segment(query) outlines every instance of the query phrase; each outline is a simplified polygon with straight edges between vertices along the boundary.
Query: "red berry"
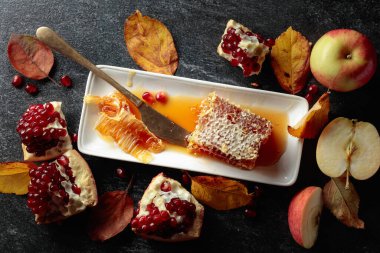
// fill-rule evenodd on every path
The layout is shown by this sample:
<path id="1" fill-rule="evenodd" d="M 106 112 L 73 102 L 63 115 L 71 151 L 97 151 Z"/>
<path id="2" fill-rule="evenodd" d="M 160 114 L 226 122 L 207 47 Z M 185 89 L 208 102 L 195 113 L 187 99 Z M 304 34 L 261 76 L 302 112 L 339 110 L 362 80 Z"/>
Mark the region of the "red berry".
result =
<path id="1" fill-rule="evenodd" d="M 311 85 L 310 85 L 308 89 L 308 93 L 313 94 L 311 95 L 315 95 L 318 91 L 318 86 L 315 84 Z"/>
<path id="2" fill-rule="evenodd" d="M 119 178 L 126 178 L 126 173 L 124 169 L 125 168 L 120 167 L 116 169 L 116 173 Z"/>
<path id="3" fill-rule="evenodd" d="M 305 96 L 305 98 L 308 102 L 310 105 L 313 101 L 313 95 L 311 93 L 307 93 Z"/>
<path id="4" fill-rule="evenodd" d="M 38 91 L 38 87 L 34 84 L 28 83 L 25 88 L 25 91 L 30 94 L 33 95 L 37 94 L 39 90 Z"/>
<path id="5" fill-rule="evenodd" d="M 71 78 L 67 75 L 65 75 L 61 77 L 60 82 L 63 86 L 67 87 L 71 87 L 72 86 L 72 82 Z"/>
<path id="6" fill-rule="evenodd" d="M 152 104 L 155 102 L 155 99 L 153 95 L 149 92 L 144 92 L 142 95 L 142 97 L 147 103 Z"/>
<path id="7" fill-rule="evenodd" d="M 245 209 L 244 212 L 245 216 L 251 218 L 257 217 L 256 216 L 257 214 L 255 210 L 249 209 Z"/>
<path id="8" fill-rule="evenodd" d="M 156 100 L 159 102 L 164 104 L 167 103 L 168 99 L 168 97 L 166 93 L 162 91 L 161 91 L 157 93 L 156 96 Z"/>
<path id="9" fill-rule="evenodd" d="M 19 75 L 15 75 L 12 80 L 12 85 L 17 88 L 20 88 L 22 86 L 23 82 L 23 78 Z"/>

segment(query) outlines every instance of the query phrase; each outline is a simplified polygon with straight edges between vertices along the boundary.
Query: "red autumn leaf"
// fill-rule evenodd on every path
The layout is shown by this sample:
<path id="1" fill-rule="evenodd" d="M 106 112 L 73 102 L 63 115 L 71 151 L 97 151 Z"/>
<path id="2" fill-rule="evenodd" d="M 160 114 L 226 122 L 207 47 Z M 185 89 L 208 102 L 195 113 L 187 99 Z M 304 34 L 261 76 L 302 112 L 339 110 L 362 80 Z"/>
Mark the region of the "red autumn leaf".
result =
<path id="1" fill-rule="evenodd" d="M 114 236 L 123 231 L 125 227 L 129 224 L 133 216 L 133 207 L 134 209 L 133 201 L 126 191 L 114 191 L 110 192 L 107 192 L 101 196 L 99 200 L 98 205 L 93 208 L 90 216 L 88 230 L 91 239 L 97 241 L 104 241 Z"/>
<path id="2" fill-rule="evenodd" d="M 13 67 L 19 72 L 25 76 L 32 79 L 39 80 L 47 77 L 53 65 L 54 61 L 54 57 L 52 52 L 50 48 L 42 42 L 36 38 L 32 36 L 28 35 L 24 35 L 12 34 L 8 43 L 8 57 Z"/>

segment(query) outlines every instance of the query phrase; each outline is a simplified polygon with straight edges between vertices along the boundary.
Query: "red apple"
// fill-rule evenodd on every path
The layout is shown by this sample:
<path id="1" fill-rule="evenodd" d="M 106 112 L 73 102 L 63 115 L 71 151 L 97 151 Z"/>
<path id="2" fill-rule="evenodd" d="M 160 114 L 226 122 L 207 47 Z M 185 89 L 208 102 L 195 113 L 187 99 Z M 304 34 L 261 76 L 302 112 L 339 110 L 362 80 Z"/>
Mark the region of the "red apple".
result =
<path id="1" fill-rule="evenodd" d="M 288 220 L 289 228 L 293 238 L 297 243 L 305 248 L 311 248 L 314 244 L 317 238 L 318 233 L 319 221 L 320 214 L 323 206 L 322 191 L 320 187 L 313 186 L 309 186 L 301 191 L 295 195 L 290 204 L 288 211 Z"/>
<path id="2" fill-rule="evenodd" d="M 311 53 L 310 64 L 311 70 L 315 78 L 324 86 L 332 90 L 346 92 L 354 90 L 361 87 L 369 81 L 376 71 L 377 61 L 376 51 L 369 39 L 361 33 L 350 29 L 337 29 L 328 32 L 319 39 L 314 46 Z"/>

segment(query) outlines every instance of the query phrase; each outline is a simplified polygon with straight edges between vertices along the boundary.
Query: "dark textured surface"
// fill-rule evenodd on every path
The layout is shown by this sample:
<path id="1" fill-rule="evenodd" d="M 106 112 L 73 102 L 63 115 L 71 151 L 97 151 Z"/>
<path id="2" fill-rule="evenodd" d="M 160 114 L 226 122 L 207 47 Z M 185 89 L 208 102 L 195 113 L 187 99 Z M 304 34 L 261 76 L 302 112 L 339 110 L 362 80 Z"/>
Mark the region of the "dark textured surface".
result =
<path id="1" fill-rule="evenodd" d="M 21 160 L 20 141 L 15 131 L 16 122 L 29 104 L 51 100 L 62 100 L 70 132 L 77 132 L 88 71 L 55 53 L 55 66 L 50 75 L 57 80 L 62 74 L 69 74 L 74 82 L 74 88 L 68 89 L 57 86 L 48 81 L 36 81 L 41 91 L 35 98 L 11 86 L 11 77 L 16 73 L 10 65 L 6 55 L 6 45 L 11 33 L 21 33 L 34 34 L 36 28 L 42 25 L 50 26 L 57 31 L 81 52 L 97 64 L 106 64 L 134 68 L 138 68 L 128 55 L 123 38 L 124 19 L 136 9 L 165 23 L 173 35 L 179 55 L 179 68 L 175 75 L 248 87 L 252 81 L 260 83 L 262 89 L 282 92 L 276 81 L 267 62 L 260 77 L 243 78 L 241 70 L 230 65 L 216 54 L 216 47 L 228 19 L 233 18 L 267 37 L 276 37 L 290 25 L 304 34 L 313 43 L 327 31 L 336 28 L 354 28 L 368 35 L 379 53 L 380 43 L 380 4 L 376 1 L 282 1 L 231 1 L 121 1 L 49 1 L 9 0 L 0 2 L 0 32 L 1 36 L 0 75 L 0 147 L 1 161 Z M 299 190 L 310 185 L 322 186 L 329 179 L 318 170 L 315 160 L 316 141 L 305 141 L 299 177 L 295 185 L 287 188 L 264 186 L 264 194 L 258 206 L 258 217 L 253 220 L 245 218 L 241 209 L 224 212 L 217 212 L 207 208 L 202 235 L 199 240 L 180 244 L 168 244 L 146 241 L 135 236 L 127 229 L 119 235 L 105 243 L 91 242 L 85 232 L 87 217 L 86 213 L 73 218 L 60 225 L 35 225 L 31 212 L 26 208 L 26 196 L 0 195 L 0 252 L 236 252 L 306 252 L 294 242 L 288 230 L 287 210 L 290 199 Z M 360 215 L 367 225 L 365 230 L 350 229 L 341 224 L 326 210 L 322 215 L 318 241 L 310 252 L 380 252 L 379 194 L 380 172 L 372 178 L 362 182 L 354 181 L 361 198 Z M 368 85 L 354 92 L 337 94 L 331 93 L 331 117 L 344 116 L 372 122 L 379 130 L 380 126 L 379 108 L 379 71 Z M 172 177 L 179 179 L 181 175 L 179 171 L 107 160 L 93 157 L 86 157 L 93 171 L 100 192 L 123 188 L 128 184 L 115 177 L 114 169 L 121 165 L 138 174 L 133 194 L 135 202 L 139 199 L 151 178 L 162 170 Z"/>

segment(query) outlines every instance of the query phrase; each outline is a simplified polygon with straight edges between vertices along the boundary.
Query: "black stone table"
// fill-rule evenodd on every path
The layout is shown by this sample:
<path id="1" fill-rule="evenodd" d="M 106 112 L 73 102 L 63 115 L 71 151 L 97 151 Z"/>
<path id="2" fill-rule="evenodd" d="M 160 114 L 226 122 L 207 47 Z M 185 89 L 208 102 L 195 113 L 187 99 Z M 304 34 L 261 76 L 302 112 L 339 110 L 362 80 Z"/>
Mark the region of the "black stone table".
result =
<path id="1" fill-rule="evenodd" d="M 16 72 L 9 63 L 6 53 L 7 42 L 11 33 L 34 34 L 36 29 L 43 24 L 57 31 L 81 52 L 97 64 L 105 64 L 139 69 L 127 52 L 123 36 L 123 21 L 137 8 L 144 14 L 161 20 L 172 32 L 179 55 L 179 67 L 175 75 L 252 88 L 250 82 L 260 83 L 260 89 L 284 92 L 277 83 L 267 60 L 262 73 L 258 77 L 244 78 L 240 69 L 232 67 L 216 54 L 216 48 L 227 21 L 232 17 L 266 37 L 276 37 L 290 26 L 304 34 L 313 43 L 327 31 L 337 28 L 355 28 L 370 37 L 379 53 L 380 45 L 380 4 L 377 0 L 347 1 L 285 1 L 215 0 L 193 1 L 184 0 L 172 1 L 139 1 L 105 0 L 57 1 L 2 0 L 0 4 L 0 32 L 1 36 L 0 75 L 0 161 L 13 161 L 22 159 L 20 140 L 15 131 L 16 122 L 29 104 L 57 100 L 64 102 L 69 132 L 77 132 L 88 71 L 55 53 L 55 66 L 50 75 L 57 81 L 62 74 L 70 74 L 74 83 L 73 88 L 69 89 L 54 84 L 48 80 L 36 82 L 41 91 L 35 98 L 24 91 L 13 88 L 10 80 Z M 262 185 L 264 193 L 259 203 L 257 219 L 248 219 L 243 214 L 243 209 L 220 212 L 207 208 L 201 238 L 195 241 L 177 244 L 168 244 L 144 240 L 137 237 L 128 229 L 105 243 L 92 242 L 85 232 L 87 213 L 72 218 L 59 225 L 36 225 L 32 214 L 26 206 L 26 196 L 0 194 L 0 252 L 237 252 L 301 252 L 306 251 L 294 242 L 289 231 L 287 221 L 287 209 L 292 196 L 301 189 L 310 185 L 323 186 L 329 179 L 320 172 L 315 161 L 316 140 L 305 140 L 299 176 L 297 181 L 292 187 L 279 187 Z M 361 198 L 359 215 L 365 222 L 366 227 L 363 231 L 347 228 L 335 219 L 327 210 L 323 211 L 317 243 L 309 252 L 380 252 L 380 186 L 380 172 L 367 181 L 353 181 Z M 126 166 L 128 174 L 135 170 L 137 178 L 132 197 L 137 202 L 151 178 L 161 171 L 176 179 L 181 179 L 181 172 L 176 170 L 85 156 L 93 170 L 99 192 L 125 188 L 128 183 L 115 177 L 115 167 Z M 331 118 L 344 116 L 370 122 L 379 129 L 380 78 L 378 71 L 370 83 L 357 91 L 331 94 Z M 316 83 L 310 76 L 307 84 Z M 320 94 L 326 90 L 320 85 Z M 248 182 L 250 189 L 255 185 Z"/>

